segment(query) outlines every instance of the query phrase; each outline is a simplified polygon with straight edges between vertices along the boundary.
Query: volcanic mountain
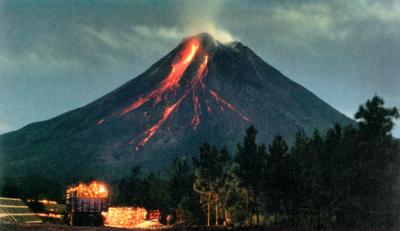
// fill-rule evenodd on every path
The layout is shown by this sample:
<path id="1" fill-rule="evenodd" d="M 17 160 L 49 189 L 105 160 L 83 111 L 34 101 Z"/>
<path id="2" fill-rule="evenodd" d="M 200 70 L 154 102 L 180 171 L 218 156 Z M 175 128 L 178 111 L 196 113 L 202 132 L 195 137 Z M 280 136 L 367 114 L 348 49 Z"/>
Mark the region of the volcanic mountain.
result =
<path id="1" fill-rule="evenodd" d="M 19 130 L 0 136 L 1 176 L 16 176 L 43 175 L 64 181 L 94 176 L 109 180 L 118 178 L 128 173 L 133 165 L 139 164 L 146 170 L 157 170 L 169 163 L 174 157 L 189 157 L 197 154 L 199 145 L 205 141 L 220 146 L 226 146 L 233 151 L 236 143 L 241 141 L 247 127 L 253 125 L 259 130 L 259 142 L 269 143 L 275 135 L 281 134 L 291 143 L 295 133 L 301 130 L 309 133 L 315 129 L 325 130 L 335 123 L 347 124 L 353 122 L 303 87 L 287 78 L 274 68 L 266 63 L 251 50 L 240 42 L 221 44 L 206 33 L 184 39 L 177 47 L 142 74 L 110 93 L 83 107 L 68 112 L 49 120 L 30 124 Z"/>

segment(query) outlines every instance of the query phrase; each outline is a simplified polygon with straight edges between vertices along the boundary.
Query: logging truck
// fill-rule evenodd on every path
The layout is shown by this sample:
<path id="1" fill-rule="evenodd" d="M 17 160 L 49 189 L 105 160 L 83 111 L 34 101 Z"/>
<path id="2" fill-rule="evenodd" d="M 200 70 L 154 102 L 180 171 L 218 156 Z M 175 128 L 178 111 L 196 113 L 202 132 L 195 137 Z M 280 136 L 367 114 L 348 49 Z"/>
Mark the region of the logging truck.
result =
<path id="1" fill-rule="evenodd" d="M 69 187 L 66 192 L 66 209 L 65 220 L 68 224 L 72 225 L 83 226 L 102 226 L 104 223 L 102 213 L 108 209 L 108 191 L 105 185 L 98 182 L 94 181 L 89 184 L 85 184 L 81 183 L 77 185 Z"/>

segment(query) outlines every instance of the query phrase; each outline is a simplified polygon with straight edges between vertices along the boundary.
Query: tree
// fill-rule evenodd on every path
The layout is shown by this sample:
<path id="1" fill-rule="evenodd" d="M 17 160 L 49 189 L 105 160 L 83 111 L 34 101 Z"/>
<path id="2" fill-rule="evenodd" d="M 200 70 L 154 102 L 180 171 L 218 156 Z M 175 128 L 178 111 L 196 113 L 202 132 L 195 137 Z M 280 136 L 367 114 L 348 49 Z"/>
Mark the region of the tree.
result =
<path id="1" fill-rule="evenodd" d="M 335 126 L 327 131 L 322 150 L 320 159 L 321 163 L 322 189 L 321 193 L 322 201 L 321 215 L 322 221 L 328 229 L 337 224 L 338 218 L 344 211 L 339 210 L 347 203 L 343 201 L 347 193 L 347 185 L 344 180 L 346 177 L 346 163 L 345 158 L 346 158 L 343 146 L 343 130 L 340 124 L 336 123 Z"/>
<path id="2" fill-rule="evenodd" d="M 178 224 L 184 221 L 180 219 L 182 211 L 179 210 L 179 208 L 183 199 L 187 200 L 193 197 L 191 194 L 193 194 L 192 190 L 194 178 L 193 173 L 186 159 L 181 159 L 175 158 L 172 163 L 169 169 L 167 169 L 168 180 L 169 200 L 170 206 L 174 211 L 175 217 Z M 187 219 L 191 218 L 190 215 L 186 215 Z M 189 203 L 194 203 L 194 200 Z M 186 202 L 182 204 L 185 205 Z"/>
<path id="3" fill-rule="evenodd" d="M 245 189 L 246 193 L 246 206 L 249 213 L 249 223 L 252 224 L 252 217 L 255 213 L 257 220 L 257 224 L 259 224 L 260 200 L 263 186 L 264 178 L 263 180 L 264 174 L 259 174 L 264 172 L 265 167 L 266 163 L 266 146 L 257 144 L 256 141 L 257 130 L 251 125 L 247 130 L 244 139 L 243 144 L 237 144 L 237 152 L 235 160 L 237 167 L 235 172 L 240 181 L 241 186 Z"/>
<path id="4" fill-rule="evenodd" d="M 395 186 L 399 168 L 397 144 L 393 139 L 391 132 L 393 128 L 395 119 L 399 118 L 399 113 L 397 108 L 385 108 L 383 99 L 375 95 L 371 100 L 367 100 L 365 104 L 360 106 L 355 116 L 358 130 L 357 137 L 356 163 L 358 168 L 354 170 L 359 179 L 354 185 L 353 190 L 358 197 L 359 208 L 361 212 L 360 215 L 363 223 L 372 226 L 392 224 L 396 218 L 394 213 L 398 208 L 398 203 L 393 203 L 399 199 Z"/>
<path id="5" fill-rule="evenodd" d="M 227 204 L 233 192 L 234 182 L 231 182 L 234 180 L 232 175 L 231 162 L 230 156 L 228 150 L 224 147 L 218 151 L 217 162 L 217 167 L 219 170 L 217 174 L 216 182 L 216 191 L 214 196 L 215 208 L 216 225 L 218 225 L 219 213 L 219 207 L 222 212 L 221 214 L 226 225 L 227 215 L 228 217 L 227 210 Z"/>
<path id="6" fill-rule="evenodd" d="M 309 196 L 312 195 L 312 181 L 312 160 L 310 140 L 303 131 L 299 131 L 296 135 L 295 143 L 291 149 L 290 154 L 290 178 L 292 179 L 292 183 L 290 187 L 290 201 L 292 208 L 288 214 L 290 218 L 290 222 L 298 226 L 302 226 L 308 229 L 313 228 L 312 205 L 312 198 Z"/>
<path id="7" fill-rule="evenodd" d="M 194 173 L 195 175 L 195 180 L 193 185 L 193 189 L 200 194 L 202 199 L 207 202 L 207 225 L 210 226 L 211 207 L 214 203 L 215 213 L 215 224 L 218 225 L 219 213 L 218 215 L 219 207 L 219 190 L 221 186 L 223 181 L 226 166 L 230 159 L 229 154 L 226 149 L 219 150 L 214 146 L 204 143 L 200 149 L 200 153 L 199 158 L 193 158 L 193 161 L 195 169 Z"/>
<path id="8" fill-rule="evenodd" d="M 182 223 L 184 223 L 188 225 L 199 225 L 204 224 L 204 220 L 205 218 L 204 213 L 202 210 L 197 193 L 192 190 L 187 193 L 189 194 L 184 196 L 178 205 L 179 210 L 181 213 L 181 218 Z"/>
<path id="9" fill-rule="evenodd" d="M 356 112 L 355 117 L 361 135 L 363 135 L 363 139 L 371 142 L 374 144 L 381 142 L 390 141 L 392 137 L 391 132 L 394 126 L 394 120 L 399 118 L 399 112 L 397 108 L 384 108 L 384 101 L 381 97 L 375 96 L 370 100 L 368 100 L 364 105 L 360 105 L 359 110 Z"/>
<path id="10" fill-rule="evenodd" d="M 143 181 L 141 177 L 141 171 L 140 166 L 134 166 L 131 171 L 131 175 L 122 179 L 117 182 L 116 189 L 116 194 L 114 197 L 114 202 L 115 204 L 135 206 L 142 205 L 143 187 Z"/>
<path id="11" fill-rule="evenodd" d="M 287 155 L 288 147 L 282 136 L 276 136 L 273 141 L 269 148 L 269 154 L 267 159 L 266 178 L 265 186 L 264 190 L 265 194 L 265 201 L 267 212 L 274 215 L 279 230 L 279 227 L 283 216 L 289 208 L 287 204 L 289 197 L 289 190 L 287 185 L 289 180 L 288 170 L 288 159 Z"/>
<path id="12" fill-rule="evenodd" d="M 143 179 L 140 191 L 142 192 L 140 199 L 141 200 L 140 204 L 146 208 L 152 210 L 159 209 L 163 215 L 169 213 L 168 199 L 169 199 L 168 181 L 161 177 L 159 173 L 150 173 L 147 177 Z"/>
<path id="13" fill-rule="evenodd" d="M 233 164 L 226 148 L 219 149 L 206 143 L 200 147 L 200 155 L 193 159 L 194 169 L 193 173 L 185 160 L 175 160 L 168 172 L 168 180 L 164 179 L 158 174 L 151 174 L 145 179 L 140 179 L 140 167 L 133 168 L 131 176 L 122 179 L 118 184 L 117 197 L 120 203 L 130 205 L 145 205 L 152 208 L 173 208 L 181 211 L 182 217 L 191 224 L 198 224 L 207 213 L 207 224 L 210 225 L 210 220 L 215 218 L 215 225 L 222 217 L 225 223 L 232 218 L 235 224 L 251 223 L 255 214 L 259 223 L 259 212 L 264 205 L 271 222 L 275 220 L 276 224 L 290 226 L 305 230 L 378 229 L 389 230 L 395 226 L 400 214 L 400 199 L 398 179 L 400 168 L 399 156 L 400 152 L 400 142 L 392 137 L 391 133 L 395 119 L 400 118 L 397 108 L 385 108 L 383 99 L 376 96 L 360 107 L 355 116 L 358 121 L 343 128 L 337 124 L 322 136 L 317 129 L 310 138 L 303 132 L 297 132 L 295 142 L 288 153 L 288 147 L 282 136 L 276 136 L 267 151 L 266 146 L 256 142 L 257 130 L 253 127 L 248 128 L 242 144 L 238 144 Z M 215 214 L 210 210 L 215 208 Z"/>

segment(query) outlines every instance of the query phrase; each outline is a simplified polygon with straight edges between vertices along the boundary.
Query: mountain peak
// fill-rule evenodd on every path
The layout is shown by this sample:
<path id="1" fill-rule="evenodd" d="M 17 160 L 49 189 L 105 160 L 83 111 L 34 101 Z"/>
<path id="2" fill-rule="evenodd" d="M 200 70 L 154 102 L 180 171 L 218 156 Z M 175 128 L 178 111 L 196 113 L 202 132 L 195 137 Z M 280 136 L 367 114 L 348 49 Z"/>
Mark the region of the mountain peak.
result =
<path id="1" fill-rule="evenodd" d="M 214 39 L 212 35 L 208 33 L 204 32 L 203 32 L 196 35 L 190 36 L 186 38 L 184 38 L 182 43 L 185 44 L 188 42 L 192 41 L 194 40 L 198 42 L 203 51 L 208 52 L 206 53 L 211 53 L 215 50 L 218 45 L 218 41 Z"/>
<path id="2" fill-rule="evenodd" d="M 200 33 L 194 36 L 195 37 L 199 39 L 202 43 L 216 43 L 216 41 L 212 36 L 212 35 L 206 32 L 201 32 L 203 33 Z"/>
<path id="3" fill-rule="evenodd" d="M 315 129 L 325 130 L 337 122 L 348 125 L 351 121 L 304 88 L 287 78 L 260 58 L 250 49 L 238 42 L 224 44 L 217 41 L 209 33 L 201 33 L 185 39 L 172 51 L 142 74 L 105 96 L 83 107 L 64 114 L 50 120 L 33 124 L 18 131 L 6 134 L 0 136 L 0 162 L 11 163 L 0 169 L 0 176 L 14 175 L 27 176 L 34 174 L 48 176 L 67 181 L 75 177 L 79 178 L 93 175 L 110 179 L 127 174 L 132 165 L 139 164 L 146 170 L 156 170 L 161 168 L 175 157 L 192 156 L 198 152 L 198 147 L 204 142 L 208 142 L 231 149 L 241 140 L 247 127 L 252 123 L 259 131 L 259 140 L 269 143 L 276 134 L 282 134 L 291 144 L 297 131 L 311 132 Z M 47 162 L 49 168 L 35 168 Z"/>

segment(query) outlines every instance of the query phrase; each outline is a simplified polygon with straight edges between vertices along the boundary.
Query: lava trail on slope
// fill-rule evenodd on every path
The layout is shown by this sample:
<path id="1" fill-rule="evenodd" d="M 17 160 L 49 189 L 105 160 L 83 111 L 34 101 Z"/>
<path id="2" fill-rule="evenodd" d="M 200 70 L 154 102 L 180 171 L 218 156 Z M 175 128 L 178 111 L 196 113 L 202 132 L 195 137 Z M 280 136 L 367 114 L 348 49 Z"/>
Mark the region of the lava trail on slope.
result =
<path id="1" fill-rule="evenodd" d="M 207 75 L 207 66 L 209 62 L 209 57 L 207 53 L 202 56 L 202 62 L 198 67 L 195 76 L 185 85 L 181 88 L 183 93 L 177 97 L 175 102 L 169 105 L 164 108 L 160 119 L 158 119 L 156 123 L 152 125 L 140 135 L 133 138 L 129 143 L 134 145 L 138 149 L 146 144 L 157 132 L 161 127 L 172 115 L 186 98 L 191 95 L 193 103 L 193 116 L 191 122 L 191 124 L 194 130 L 199 126 L 202 111 L 200 102 L 199 91 L 202 91 L 203 94 L 209 94 L 216 102 L 222 112 L 225 107 L 237 113 L 241 118 L 247 122 L 251 122 L 249 118 L 232 104 L 217 94 L 215 90 L 207 89 L 207 88 L 203 80 Z M 194 37 L 189 39 L 185 42 L 182 50 L 174 57 L 169 74 L 149 93 L 140 97 L 120 112 L 119 115 L 124 116 L 129 113 L 134 111 L 147 103 L 152 102 L 152 106 L 153 108 L 160 103 L 163 99 L 167 99 L 169 94 L 176 96 L 177 93 L 186 70 L 192 62 L 201 48 L 201 44 L 198 38 Z M 207 111 L 210 114 L 212 111 L 208 101 L 206 99 Z M 98 125 L 102 125 L 105 121 L 104 117 L 97 122 Z M 116 114 L 114 112 L 112 116 Z"/>

